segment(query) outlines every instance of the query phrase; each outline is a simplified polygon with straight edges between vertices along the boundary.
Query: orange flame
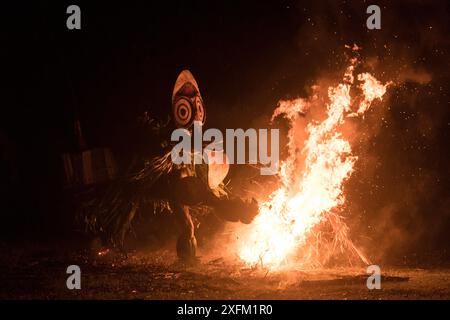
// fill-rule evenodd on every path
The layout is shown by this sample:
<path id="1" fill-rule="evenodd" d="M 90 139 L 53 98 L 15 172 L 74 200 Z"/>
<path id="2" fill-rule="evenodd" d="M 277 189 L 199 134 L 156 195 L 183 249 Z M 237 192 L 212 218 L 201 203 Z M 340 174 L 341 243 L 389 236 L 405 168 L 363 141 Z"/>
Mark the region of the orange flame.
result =
<path id="1" fill-rule="evenodd" d="M 369 73 L 358 74 L 357 78 L 360 82 L 361 96 L 351 98 L 350 91 L 355 78 L 353 74 L 357 61 L 353 58 L 343 77 L 343 83 L 328 88 L 327 117 L 321 122 L 311 122 L 306 129 L 308 136 L 299 155 L 296 149 L 295 138 L 299 133 L 295 125 L 296 120 L 309 109 L 311 101 L 302 99 L 280 101 L 271 118 L 282 116 L 290 122 L 291 126 L 288 135 L 288 158 L 281 164 L 279 172 L 280 187 L 271 194 L 268 199 L 260 204 L 260 212 L 252 224 L 241 230 L 238 239 L 238 256 L 247 263 L 253 265 L 260 263 L 269 268 L 279 268 L 288 263 L 301 249 L 313 244 L 309 240 L 316 227 L 323 222 L 332 223 L 336 241 L 331 247 L 339 247 L 348 249 L 367 265 L 369 260 L 350 242 L 347 234 L 348 228 L 337 213 L 344 203 L 343 183 L 351 176 L 357 157 L 352 154 L 350 143 L 339 133 L 339 128 L 349 116 L 355 117 L 364 114 L 370 107 L 373 101 L 377 99 L 381 100 L 390 83 L 382 84 Z M 351 110 L 356 101 L 360 101 L 356 113 Z M 303 256 L 304 263 L 308 257 Z M 299 159 L 303 162 L 300 168 Z"/>

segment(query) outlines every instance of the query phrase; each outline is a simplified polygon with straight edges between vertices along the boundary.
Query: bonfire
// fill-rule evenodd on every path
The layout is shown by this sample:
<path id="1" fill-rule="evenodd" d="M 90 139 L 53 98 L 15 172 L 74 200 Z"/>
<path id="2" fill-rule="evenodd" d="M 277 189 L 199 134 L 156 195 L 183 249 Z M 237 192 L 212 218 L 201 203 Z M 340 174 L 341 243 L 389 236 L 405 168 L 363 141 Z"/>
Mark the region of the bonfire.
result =
<path id="1" fill-rule="evenodd" d="M 306 127 L 297 125 L 311 107 L 320 103 L 318 93 L 307 99 L 281 100 L 272 115 L 272 121 L 278 117 L 283 117 L 289 122 L 288 143 L 288 157 L 281 163 L 278 175 L 279 187 L 265 199 L 260 199 L 259 214 L 251 225 L 241 228 L 237 234 L 237 254 L 246 264 L 254 266 L 258 265 L 271 269 L 281 269 L 290 266 L 294 263 L 303 267 L 312 267 L 323 266 L 335 255 L 339 253 L 345 255 L 350 263 L 370 263 L 369 259 L 354 245 L 349 236 L 349 229 L 343 218 L 343 210 L 346 199 L 343 187 L 352 174 L 358 156 L 353 154 L 350 142 L 345 139 L 341 131 L 343 126 L 348 118 L 363 117 L 366 111 L 373 107 L 375 101 L 382 101 L 390 82 L 384 84 L 369 73 L 354 74 L 359 61 L 354 57 L 346 69 L 341 83 L 329 87 L 326 108 L 326 116 L 322 121 L 312 120 Z M 306 131 L 306 138 L 299 143 L 298 136 L 304 136 Z M 325 229 L 330 230 L 325 236 Z"/>

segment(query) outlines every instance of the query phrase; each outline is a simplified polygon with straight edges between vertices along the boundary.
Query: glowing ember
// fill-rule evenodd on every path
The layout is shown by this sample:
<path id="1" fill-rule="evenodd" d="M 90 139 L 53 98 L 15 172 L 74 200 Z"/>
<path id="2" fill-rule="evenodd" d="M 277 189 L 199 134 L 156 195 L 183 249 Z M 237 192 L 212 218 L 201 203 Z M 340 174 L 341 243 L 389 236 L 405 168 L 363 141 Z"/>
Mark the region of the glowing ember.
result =
<path id="1" fill-rule="evenodd" d="M 294 123 L 307 112 L 312 102 L 310 100 L 298 99 L 280 102 L 272 117 L 283 116 L 290 122 L 291 128 L 288 135 L 288 158 L 281 164 L 279 173 L 280 187 L 270 195 L 268 199 L 260 204 L 260 213 L 252 224 L 239 235 L 238 254 L 246 263 L 254 265 L 259 263 L 271 268 L 279 268 L 292 260 L 294 256 L 301 254 L 300 262 L 311 263 L 311 254 L 321 237 L 317 229 L 324 221 L 332 226 L 334 240 L 321 255 L 329 258 L 335 249 L 347 250 L 364 262 L 369 263 L 362 253 L 350 241 L 347 234 L 348 228 L 337 213 L 345 202 L 345 197 L 342 189 L 344 181 L 350 177 L 357 157 L 352 155 L 350 143 L 344 139 L 339 130 L 346 118 L 359 116 L 368 110 L 374 100 L 382 98 L 389 83 L 384 85 L 368 73 L 359 74 L 357 77 L 361 94 L 354 98 L 349 94 L 354 81 L 353 71 L 357 62 L 354 58 L 346 71 L 342 83 L 328 89 L 327 117 L 321 122 L 312 122 L 305 128 L 308 135 L 304 143 L 301 153 L 297 151 L 295 138 L 301 134 Z M 355 104 L 359 104 L 356 112 L 351 110 Z"/>
<path id="2" fill-rule="evenodd" d="M 107 255 L 110 251 L 110 249 L 103 249 L 105 250 L 101 250 L 97 252 L 98 257 L 99 256 L 103 256 Z"/>

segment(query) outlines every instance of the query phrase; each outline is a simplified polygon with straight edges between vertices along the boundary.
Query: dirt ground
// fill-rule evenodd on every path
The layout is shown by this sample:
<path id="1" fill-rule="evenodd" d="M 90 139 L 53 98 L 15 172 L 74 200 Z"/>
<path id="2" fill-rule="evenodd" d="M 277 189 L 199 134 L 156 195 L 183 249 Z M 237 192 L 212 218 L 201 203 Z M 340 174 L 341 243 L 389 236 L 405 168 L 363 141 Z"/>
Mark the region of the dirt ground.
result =
<path id="1" fill-rule="evenodd" d="M 344 268 L 313 270 L 292 269 L 284 272 L 267 272 L 267 270 L 249 268 L 237 262 L 226 261 L 220 257 L 220 253 L 210 256 L 200 256 L 199 263 L 188 267 L 177 262 L 174 252 L 168 249 L 149 252 L 132 252 L 125 256 L 121 254 L 88 250 L 70 250 L 39 245 L 12 245 L 0 244 L 0 299 L 450 299 L 450 268 L 434 268 L 426 269 L 382 266 L 381 290 L 368 290 L 366 286 L 367 275 L 364 268 Z M 81 290 L 70 290 L 66 288 L 67 266 L 72 264 L 80 265 L 81 271 Z"/>

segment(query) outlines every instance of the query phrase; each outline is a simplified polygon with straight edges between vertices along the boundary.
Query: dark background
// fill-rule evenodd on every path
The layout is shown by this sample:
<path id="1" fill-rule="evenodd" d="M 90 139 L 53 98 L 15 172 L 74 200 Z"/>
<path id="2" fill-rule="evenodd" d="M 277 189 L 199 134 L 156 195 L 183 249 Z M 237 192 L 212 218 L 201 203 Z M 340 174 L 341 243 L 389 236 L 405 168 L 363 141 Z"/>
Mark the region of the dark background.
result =
<path id="1" fill-rule="evenodd" d="M 279 99 L 306 96 L 310 85 L 345 66 L 347 61 L 344 45 L 356 43 L 362 47 L 361 57 L 368 66 L 375 56 L 378 68 L 374 68 L 375 75 L 383 81 L 394 80 L 397 85 L 389 91 L 387 111 L 381 117 L 379 113 L 368 113 L 366 132 L 372 133 L 363 146 L 355 145 L 355 153 L 361 156 L 348 187 L 348 219 L 356 238 L 368 250 L 379 250 L 373 255 L 395 260 L 405 256 L 436 254 L 447 259 L 450 241 L 449 154 L 450 102 L 449 92 L 450 7 L 447 1 L 376 1 L 382 10 L 382 30 L 366 30 L 368 1 L 278 1 L 271 3 L 251 1 L 214 1 L 150 2 L 32 1 L 2 5 L 0 59 L 1 63 L 0 172 L 0 230 L 2 238 L 29 239 L 61 236 L 61 221 L 70 220 L 70 213 L 63 200 L 61 153 L 77 151 L 73 121 L 79 118 L 88 147 L 111 147 L 122 169 L 141 140 L 134 130 L 137 117 L 146 110 L 164 119 L 169 111 L 172 87 L 178 73 L 185 68 L 190 69 L 199 83 L 207 110 L 207 127 L 230 128 L 249 127 L 256 122 L 267 121 Z M 66 9 L 71 3 L 81 6 L 82 30 L 68 30 Z M 369 127 L 375 122 L 381 124 L 375 129 Z"/>

